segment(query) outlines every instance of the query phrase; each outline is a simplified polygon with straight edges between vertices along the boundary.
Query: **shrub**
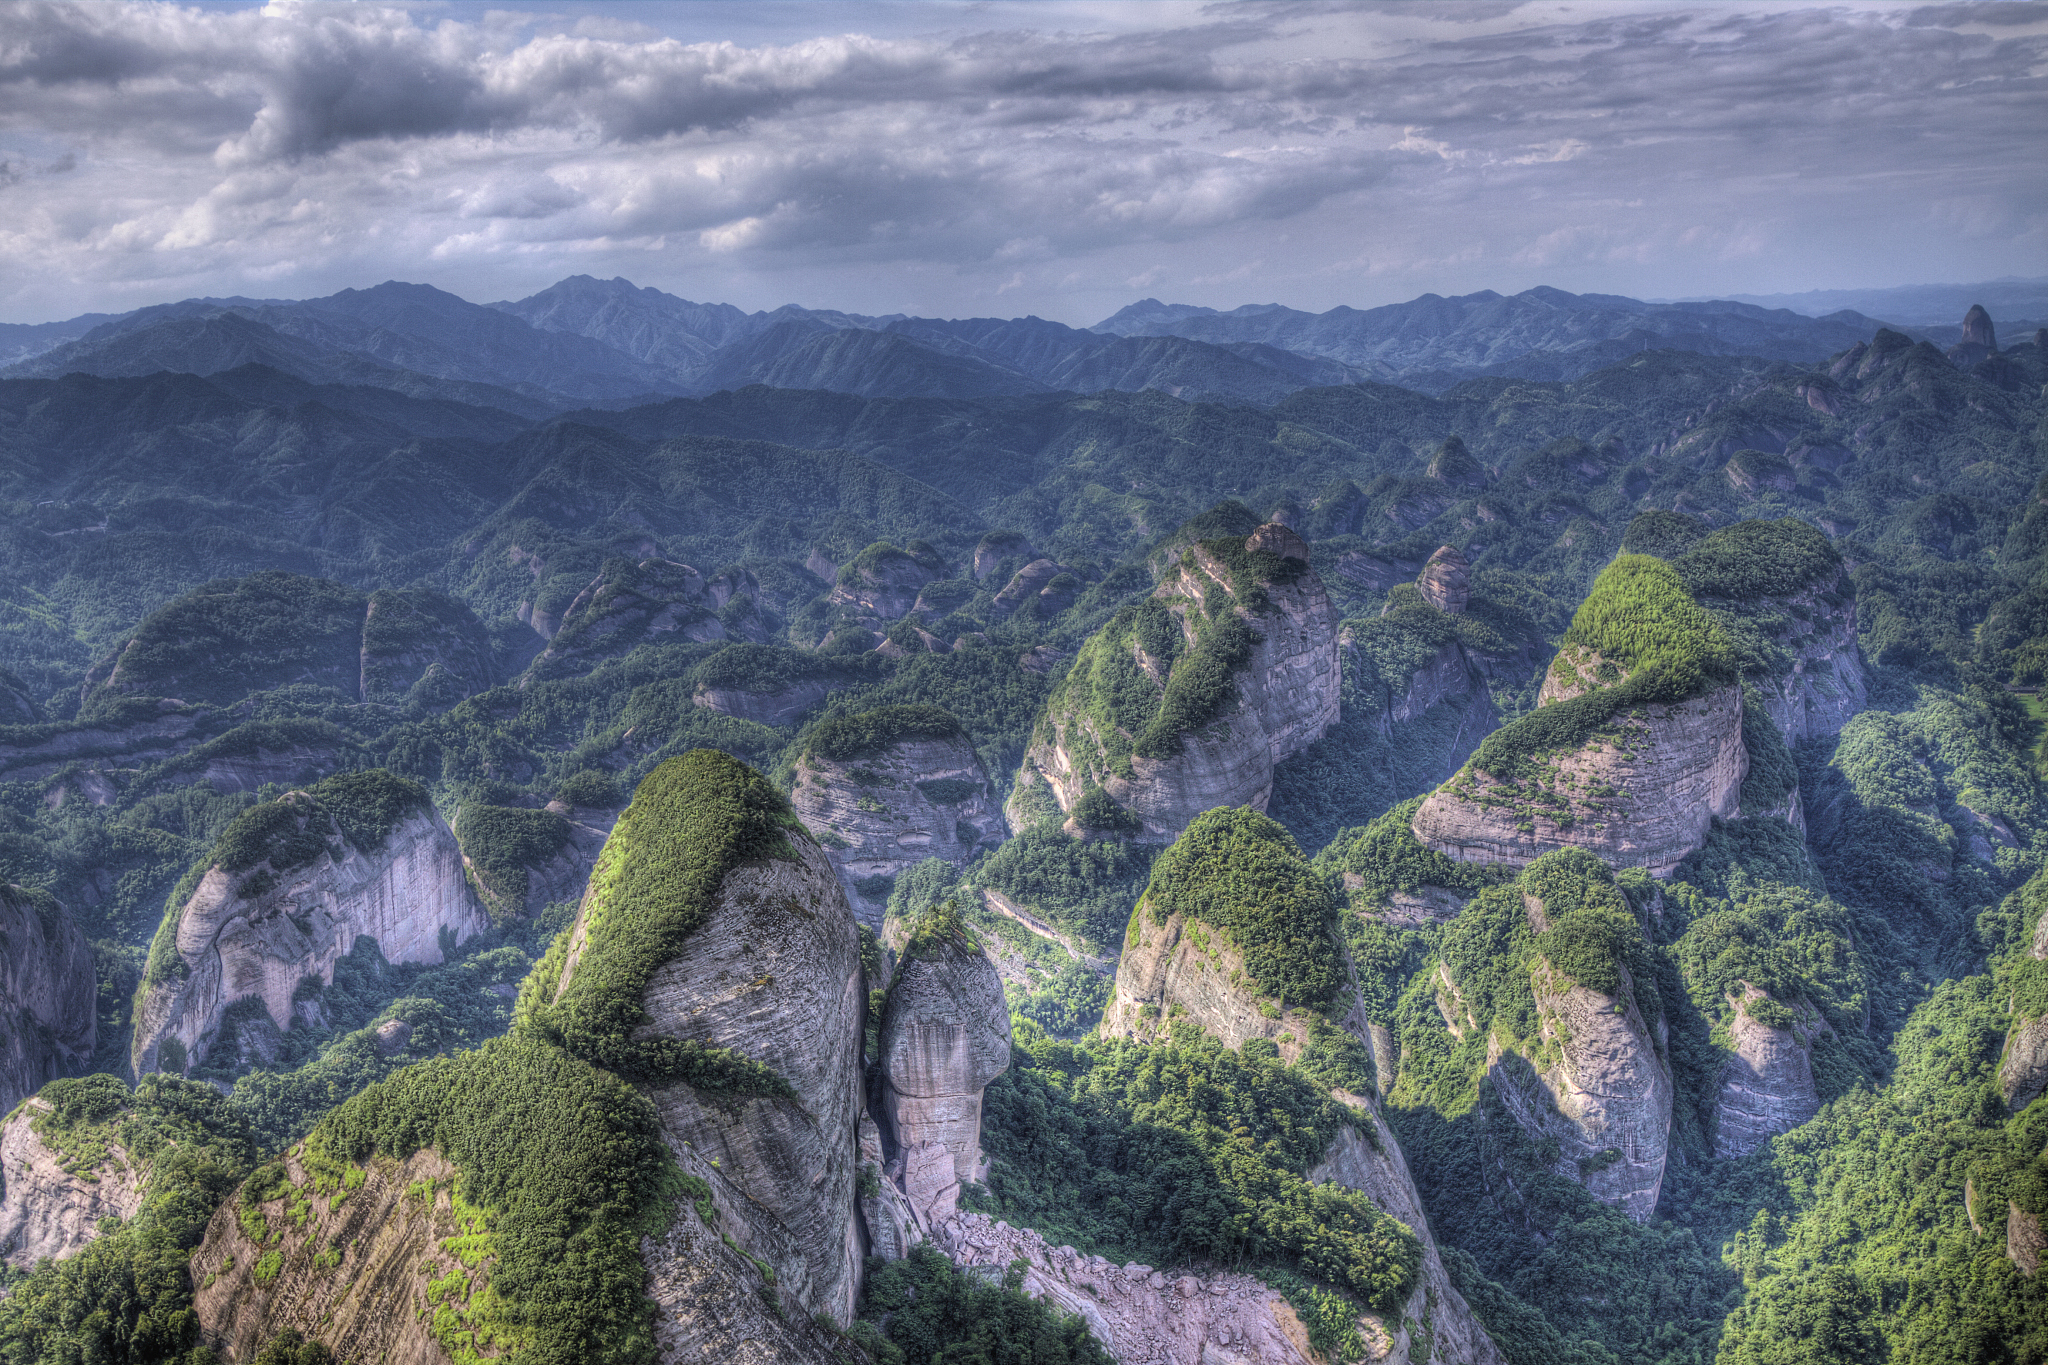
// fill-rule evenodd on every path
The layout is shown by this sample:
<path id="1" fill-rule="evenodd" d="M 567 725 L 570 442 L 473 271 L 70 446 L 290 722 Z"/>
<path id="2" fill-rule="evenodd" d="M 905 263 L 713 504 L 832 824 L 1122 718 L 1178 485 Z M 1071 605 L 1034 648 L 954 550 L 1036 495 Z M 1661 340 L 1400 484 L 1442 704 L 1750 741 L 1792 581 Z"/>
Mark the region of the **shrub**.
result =
<path id="1" fill-rule="evenodd" d="M 826 719 L 812 727 L 801 744 L 804 752 L 841 763 L 870 756 L 898 743 L 914 739 L 947 740 L 965 738 L 965 729 L 950 711 L 925 703 L 884 706 Z"/>

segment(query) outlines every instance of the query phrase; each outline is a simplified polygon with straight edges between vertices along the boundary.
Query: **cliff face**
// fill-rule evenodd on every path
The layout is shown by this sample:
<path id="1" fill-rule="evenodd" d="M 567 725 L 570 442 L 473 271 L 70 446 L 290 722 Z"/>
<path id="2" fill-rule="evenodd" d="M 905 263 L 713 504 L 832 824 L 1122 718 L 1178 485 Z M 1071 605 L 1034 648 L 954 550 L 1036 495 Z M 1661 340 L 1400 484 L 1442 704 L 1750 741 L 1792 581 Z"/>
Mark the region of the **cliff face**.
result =
<path id="1" fill-rule="evenodd" d="M 278 869 L 267 859 L 231 872 L 215 863 L 160 935 L 138 1002 L 131 1058 L 137 1075 L 162 1069 L 186 1070 L 204 1058 L 217 1039 L 224 1011 L 237 999 L 259 998 L 276 1029 L 288 1030 L 294 1022 L 296 988 L 309 977 L 331 985 L 335 963 L 367 934 L 390 962 L 440 963 L 444 932 L 458 944 L 487 927 L 487 918 L 464 879 L 462 856 L 450 829 L 430 807 L 413 810 L 391 827 L 381 847 L 368 854 L 358 849 L 301 793 L 283 801 L 300 837 L 313 836 L 320 850 L 301 866 Z M 183 1066 L 167 1066 L 163 1046 L 174 1039 L 183 1055 Z"/>
<path id="2" fill-rule="evenodd" d="M 1414 835 L 1426 846 L 1462 861 L 1525 865 L 1548 850 L 1584 847 L 1614 866 L 1640 866 L 1662 876 L 1700 844 L 1714 818 L 1733 818 L 1739 810 L 1741 784 L 1749 763 L 1743 741 L 1741 689 L 1730 684 L 1688 701 L 1647 703 L 1620 714 L 1595 738 L 1572 750 L 1549 754 L 1539 777 L 1506 783 L 1470 764 L 1422 803 L 1413 822 Z M 1555 668 L 1543 687 L 1541 703 L 1575 694 Z M 1600 667 L 1597 654 L 1579 658 L 1582 670 Z"/>
<path id="3" fill-rule="evenodd" d="M 35 1130 L 35 1121 L 51 1112 L 51 1106 L 38 1099 L 29 1099 L 0 1125 L 0 1262 L 25 1270 L 41 1259 L 68 1257 L 97 1237 L 99 1220 L 105 1217 L 131 1218 L 141 1208 L 144 1176 L 117 1141 L 106 1143 L 106 1159 L 90 1170 L 75 1173 L 65 1170 L 63 1156 L 46 1145 Z"/>
<path id="4" fill-rule="evenodd" d="M 753 605 L 760 586 L 752 575 L 738 569 L 707 578 L 692 566 L 662 559 L 650 559 L 599 574 L 565 608 L 557 622 L 536 609 L 528 622 L 550 642 L 534 666 L 540 672 L 624 653 L 642 643 L 666 638 L 704 642 L 734 639 L 765 640 L 768 634 Z"/>
<path id="5" fill-rule="evenodd" d="M 977 847 L 1000 842 L 1006 831 L 985 769 L 966 736 L 947 738 L 913 736 L 852 759 L 833 759 L 814 751 L 801 760 L 791 800 L 800 818 L 822 845 L 863 922 L 879 931 L 886 894 L 865 897 L 858 888 L 864 878 L 895 876 L 931 856 L 963 866 Z"/>
<path id="6" fill-rule="evenodd" d="M 1501 1048 L 1497 1034 L 1489 1044 L 1488 1071 L 1502 1105 L 1520 1126 L 1537 1138 L 1555 1140 L 1559 1152 L 1553 1168 L 1639 1223 L 1647 1221 L 1656 1205 L 1666 1162 L 1674 1091 L 1668 1068 L 1654 1045 L 1650 1022 L 1643 1018 L 1625 969 L 1619 999 L 1577 984 L 1540 965 L 1532 975 L 1539 1025 L 1534 1059 Z"/>
<path id="7" fill-rule="evenodd" d="M 1100 1025 L 1102 1036 L 1147 1041 L 1166 1039 L 1172 1022 L 1193 1022 L 1234 1049 L 1253 1038 L 1273 1039 L 1290 1065 L 1298 1056 L 1308 1031 L 1302 1011 L 1281 1011 L 1275 1002 L 1261 999 L 1245 975 L 1243 957 L 1219 932 L 1175 913 L 1163 925 L 1156 923 L 1144 902 L 1133 915 L 1133 931 L 1118 962 L 1114 988 Z M 1291 1035 L 1293 1041 L 1280 1041 L 1283 1034 Z"/>
<path id="8" fill-rule="evenodd" d="M 795 857 L 745 865 L 728 872 L 705 919 L 651 976 L 639 1002 L 649 1018 L 635 1038 L 670 1039 L 730 1050 L 770 1068 L 791 1086 L 795 1098 L 704 1095 L 683 1080 L 642 1084 L 659 1115 L 665 1139 L 685 1171 L 706 1179 L 725 1224 L 743 1250 L 774 1266 L 777 1284 L 808 1312 L 824 1312 L 842 1324 L 850 1321 L 860 1283 L 861 1249 L 855 1206 L 857 1123 L 862 1111 L 860 1042 L 865 1010 L 857 926 L 831 865 L 815 845 L 800 836 L 790 841 Z M 574 980 L 602 897 L 607 863 L 601 861 L 573 933 L 563 986 Z M 682 1308 L 659 1297 L 666 1315 Z"/>
<path id="9" fill-rule="evenodd" d="M 1047 707 L 1019 776 L 1020 788 L 1044 781 L 1062 810 L 1071 811 L 1091 786 L 1099 786 L 1138 823 L 1144 840 L 1171 840 L 1197 813 L 1220 806 L 1264 808 L 1271 791 L 1273 765 L 1318 740 L 1338 718 L 1341 688 L 1334 610 L 1298 536 L 1279 522 L 1258 527 L 1238 548 L 1222 542 L 1196 543 L 1165 569 L 1150 601 L 1128 616 L 1121 615 L 1090 642 Z M 1152 725 L 1171 722 L 1175 706 L 1192 692 L 1193 670 L 1177 685 L 1184 664 L 1198 666 L 1207 650 L 1227 669 L 1229 693 L 1198 709 L 1183 730 L 1146 739 Z M 1158 699 L 1142 706 L 1132 701 L 1142 689 Z"/>
<path id="10" fill-rule="evenodd" d="M 48 894 L 0 883 L 0 1114 L 50 1080 L 82 1067 L 91 1055 L 97 1039 L 97 987 L 91 951 L 83 935 Z"/>
<path id="11" fill-rule="evenodd" d="M 879 1031 L 884 1117 L 894 1141 L 895 1156 L 887 1170 L 926 1227 L 954 1212 L 962 1184 L 985 1178 L 979 1131 L 983 1089 L 1010 1066 L 1009 1008 L 995 967 L 981 949 L 962 934 L 916 935 L 889 989 Z"/>
<path id="12" fill-rule="evenodd" d="M 1760 606 L 1780 623 L 1768 638 L 1791 658 L 1789 671 L 1751 680 L 1759 699 L 1790 745 L 1806 739 L 1837 734 L 1852 716 L 1867 708 L 1868 678 L 1857 642 L 1855 600 L 1847 594 L 1846 572 L 1839 572 L 1826 581 L 1785 596 L 1764 599 Z"/>
<path id="13" fill-rule="evenodd" d="M 2010 1110 L 2016 1114 L 2048 1090 L 2048 1016 L 2033 1016 L 2022 1013 L 2016 1016 L 2006 1039 L 1998 1071 L 1999 1087 Z M 2044 912 L 2036 923 L 2028 954 L 2035 959 L 2048 959 L 2048 912 Z"/>
<path id="14" fill-rule="evenodd" d="M 1722 1158 L 1747 1154 L 1772 1136 L 1786 1132 L 1812 1118 L 1820 1106 L 1811 1061 L 1811 1037 L 1826 1025 L 1809 1011 L 1799 1010 L 1793 1028 L 1777 1028 L 1754 1017 L 1753 1003 L 1771 998 L 1755 987 L 1746 987 L 1741 998 L 1730 1003 L 1741 1007 L 1730 1028 L 1733 1051 L 1722 1072 L 1716 1106 L 1715 1155 Z"/>

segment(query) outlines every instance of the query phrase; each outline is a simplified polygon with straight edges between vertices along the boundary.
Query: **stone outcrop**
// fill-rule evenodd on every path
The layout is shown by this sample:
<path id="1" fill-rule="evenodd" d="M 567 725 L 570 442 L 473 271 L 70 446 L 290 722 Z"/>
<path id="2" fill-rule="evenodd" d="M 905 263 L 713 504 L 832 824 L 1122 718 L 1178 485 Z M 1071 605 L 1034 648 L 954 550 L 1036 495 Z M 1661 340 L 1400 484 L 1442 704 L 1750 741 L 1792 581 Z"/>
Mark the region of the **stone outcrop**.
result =
<path id="1" fill-rule="evenodd" d="M 1284 1061 L 1292 1064 L 1309 1034 L 1305 1015 L 1299 1010 L 1280 1011 L 1274 1001 L 1260 998 L 1244 975 L 1243 955 L 1218 931 L 1174 912 L 1163 925 L 1155 921 L 1147 900 L 1133 913 L 1134 936 L 1128 938 L 1118 963 L 1114 987 L 1100 1024 L 1101 1035 L 1147 1041 L 1167 1039 L 1172 1022 L 1191 1021 L 1233 1049 L 1254 1038 L 1275 1040 Z"/>
<path id="2" fill-rule="evenodd" d="M 1417 811 L 1412 830 L 1422 844 L 1462 861 L 1524 865 L 1554 848 L 1584 847 L 1614 866 L 1638 866 L 1663 876 L 1702 842 L 1713 818 L 1734 818 L 1749 760 L 1743 739 L 1741 688 L 1731 684 L 1684 701 L 1647 703 L 1616 716 L 1601 735 L 1571 751 L 1549 754 L 1542 778 L 1510 784 L 1469 765 L 1428 797 Z M 1563 679 L 1575 671 L 1555 665 L 1543 687 L 1539 705 L 1584 690 Z M 1582 651 L 1560 661 L 1588 673 L 1602 665 L 1597 655 Z"/>
<path id="3" fill-rule="evenodd" d="M 862 1249 L 855 1200 L 862 1090 L 861 1036 L 866 1007 L 857 926 L 833 868 L 815 844 L 800 835 L 789 840 L 793 856 L 742 865 L 728 873 L 706 918 L 649 980 L 639 1002 L 649 1018 L 635 1036 L 674 1039 L 735 1052 L 767 1067 L 789 1084 L 796 1097 L 706 1095 L 681 1080 L 641 1085 L 659 1115 L 664 1138 L 682 1170 L 706 1180 L 725 1228 L 743 1251 L 773 1266 L 777 1287 L 806 1313 L 823 1312 L 842 1325 L 850 1321 L 859 1289 Z M 594 878 L 573 932 L 562 986 L 574 980 L 588 936 L 602 876 Z M 665 1314 L 682 1309 L 656 1295 Z"/>
<path id="4" fill-rule="evenodd" d="M 2007 1238 L 2006 1253 L 2015 1266 L 2025 1275 L 2032 1278 L 2039 1271 L 2044 1251 L 2048 1251 L 2048 1235 L 2044 1235 L 2042 1220 L 2038 1215 L 2022 1210 L 2016 1202 L 2008 1201 Z"/>
<path id="5" fill-rule="evenodd" d="M 1993 321 L 1981 304 L 1973 304 L 1967 312 L 1963 321 L 1961 339 L 1945 352 L 1946 357 L 1960 369 L 1972 369 L 1998 352 Z"/>
<path id="6" fill-rule="evenodd" d="M 1502 1049 L 1497 1033 L 1489 1042 L 1488 1073 L 1499 1101 L 1515 1122 L 1535 1138 L 1555 1140 L 1558 1153 L 1553 1169 L 1642 1224 L 1656 1207 L 1667 1157 L 1674 1090 L 1668 1067 L 1655 1044 L 1652 1021 L 1643 1018 L 1625 967 L 1618 998 L 1572 982 L 1540 963 L 1532 975 L 1539 1026 L 1533 1058 Z"/>
<path id="7" fill-rule="evenodd" d="M 1770 1001 L 1768 994 L 1745 983 L 1742 995 L 1729 1001 L 1738 1010 L 1730 1025 L 1732 1052 L 1721 1073 L 1715 1112 L 1714 1150 L 1717 1158 L 1745 1155 L 1771 1137 L 1803 1124 L 1818 1112 L 1819 1100 L 1811 1060 L 1812 1037 L 1827 1025 L 1814 1012 L 1800 1007 L 1791 1028 L 1776 1027 L 1755 1018 L 1756 1002 Z"/>
<path id="8" fill-rule="evenodd" d="M 814 749 L 801 759 L 791 799 L 800 819 L 823 846 L 862 922 L 879 931 L 887 892 L 864 896 L 858 887 L 864 879 L 895 876 L 929 857 L 964 866 L 977 848 L 1000 843 L 1007 833 L 988 775 L 966 735 L 948 737 L 910 736 L 854 759 L 830 759 Z"/>
<path id="9" fill-rule="evenodd" d="M 1822 582 L 1783 597 L 1765 598 L 1760 604 L 1766 614 L 1782 624 L 1771 635 L 1771 642 L 1791 656 L 1789 671 L 1750 680 L 1758 698 L 1791 746 L 1807 739 L 1834 735 L 1868 704 L 1868 677 L 1857 641 L 1856 608 L 1844 570 Z"/>
<path id="10" fill-rule="evenodd" d="M 649 558 L 628 568 L 610 569 L 598 575 L 570 602 L 553 631 L 544 631 L 550 642 L 533 667 L 542 672 L 624 653 L 645 642 L 666 639 L 711 642 L 736 639 L 764 641 L 768 633 L 752 603 L 760 588 L 752 574 L 735 569 L 707 578 L 688 564 Z M 736 612 L 724 610 L 737 599 L 744 599 Z M 535 619 L 536 630 L 546 623 Z"/>
<path id="11" fill-rule="evenodd" d="M 954 1212 L 962 1184 L 986 1179 L 979 1138 L 983 1089 L 1010 1066 L 1009 1007 L 994 965 L 965 931 L 940 934 L 926 929 L 916 933 L 890 987 L 879 1028 L 879 1058 L 882 1077 L 882 1115 L 894 1148 L 887 1172 L 926 1228 Z"/>
<path id="12" fill-rule="evenodd" d="M 2004 1045 L 1997 1075 L 1999 1088 L 2010 1110 L 2016 1114 L 2048 1091 L 2048 1016 L 2036 1017 L 2022 1013 L 2015 1017 Z M 2035 959 L 2048 959 L 2048 912 L 2044 912 L 2036 923 L 2028 951 Z"/>
<path id="13" fill-rule="evenodd" d="M 1441 611 L 1455 614 L 1464 612 L 1470 596 L 1470 566 L 1464 555 L 1454 547 L 1445 544 L 1433 553 L 1417 579 L 1417 588 L 1424 601 Z"/>
<path id="14" fill-rule="evenodd" d="M 919 544 L 914 543 L 909 551 L 885 544 L 871 546 L 835 575 L 836 583 L 828 599 L 831 604 L 868 620 L 894 621 L 910 613 L 925 585 L 942 577 L 943 566 L 932 554 L 916 553 Z"/>
<path id="15" fill-rule="evenodd" d="M 15 1110 L 0 1127 L 0 1261 L 19 1270 L 32 1267 L 38 1260 L 67 1257 L 97 1237 L 99 1220 L 106 1217 L 131 1218 L 141 1207 L 145 1174 L 116 1140 L 106 1143 L 106 1159 L 92 1169 L 75 1173 L 65 1169 L 63 1156 L 46 1145 L 36 1130 L 36 1122 L 52 1112 L 47 1102 L 31 1098 Z"/>
<path id="16" fill-rule="evenodd" d="M 97 985 L 91 950 L 84 936 L 49 894 L 0 883 L 0 1114 L 51 1080 L 78 1070 L 89 1060 L 97 1040 Z"/>
<path id="17" fill-rule="evenodd" d="M 432 591 L 380 589 L 369 596 L 362 634 L 358 694 L 363 701 L 400 704 L 412 698 L 441 710 L 492 686 L 493 645 L 487 630 L 467 607 Z"/>
<path id="18" fill-rule="evenodd" d="M 1270 581 L 1233 583 L 1231 569 L 1199 543 L 1166 566 L 1152 600 L 1164 605 L 1184 651 L 1197 645 L 1196 623 L 1208 604 L 1236 613 L 1258 636 L 1244 661 L 1230 674 L 1236 696 L 1215 718 L 1178 737 L 1179 752 L 1163 757 L 1111 757 L 1111 750 L 1126 754 L 1137 735 L 1104 733 L 1112 725 L 1093 695 L 1111 685 L 1097 671 L 1123 668 L 1108 655 L 1130 650 L 1133 663 L 1164 693 L 1169 672 L 1124 625 L 1114 622 L 1088 644 L 1047 706 L 1018 777 L 1020 796 L 1042 781 L 1065 812 L 1095 785 L 1139 823 L 1139 839 L 1170 842 L 1195 815 L 1218 806 L 1249 806 L 1262 812 L 1271 794 L 1273 766 L 1320 739 L 1338 719 L 1341 685 L 1334 610 L 1298 536 L 1282 524 L 1266 523 L 1245 539 L 1246 549 L 1269 554 L 1282 567 Z M 1011 815 L 1013 829 L 1026 821 L 1021 799 Z"/>
<path id="19" fill-rule="evenodd" d="M 729 687 L 699 687 L 692 697 L 693 703 L 736 718 L 772 726 L 786 725 L 820 702 L 833 689 L 824 679 L 795 680 L 781 687 L 759 691 Z"/>
<path id="20" fill-rule="evenodd" d="M 0 743 L 0 780 L 19 782 L 49 778 L 69 769 L 82 772 L 88 798 L 101 805 L 112 799 L 112 784 L 106 784 L 104 801 L 88 790 L 94 781 L 107 782 L 101 774 L 108 769 L 143 767 L 191 747 L 221 728 L 217 713 L 169 699 L 127 705 L 119 712 L 72 722 L 33 726 Z M 212 727 L 202 723 L 214 717 Z"/>
<path id="21" fill-rule="evenodd" d="M 1007 559 L 1035 560 L 1038 556 L 1028 539 L 1020 533 L 1007 531 L 995 531 L 984 535 L 974 550 L 971 563 L 971 572 L 977 582 L 984 581 Z"/>
<path id="22" fill-rule="evenodd" d="M 137 1075 L 164 1069 L 184 1071 L 204 1059 L 217 1040 L 224 1012 L 237 1000 L 259 998 L 272 1025 L 286 1032 L 298 1018 L 297 990 L 309 977 L 331 985 L 335 963 L 366 935 L 390 962 L 440 963 L 444 934 L 459 943 L 488 927 L 486 915 L 465 880 L 462 857 L 451 830 L 430 805 L 417 807 L 391 827 L 380 847 L 367 853 L 355 848 L 303 792 L 282 799 L 301 831 L 320 838 L 322 849 L 303 865 L 278 869 L 267 860 L 231 872 L 217 863 L 205 873 L 183 905 L 173 910 L 168 939 L 153 951 L 149 977 L 137 1008 L 131 1058 Z M 162 1048 L 175 1040 L 184 1065 L 168 1067 Z"/>
<path id="23" fill-rule="evenodd" d="M 1078 582 L 1060 564 L 1040 557 L 1018 570 L 993 599 L 989 611 L 991 620 L 1004 620 L 1029 604 L 1035 604 L 1041 617 L 1051 617 L 1071 605 L 1078 591 Z"/>

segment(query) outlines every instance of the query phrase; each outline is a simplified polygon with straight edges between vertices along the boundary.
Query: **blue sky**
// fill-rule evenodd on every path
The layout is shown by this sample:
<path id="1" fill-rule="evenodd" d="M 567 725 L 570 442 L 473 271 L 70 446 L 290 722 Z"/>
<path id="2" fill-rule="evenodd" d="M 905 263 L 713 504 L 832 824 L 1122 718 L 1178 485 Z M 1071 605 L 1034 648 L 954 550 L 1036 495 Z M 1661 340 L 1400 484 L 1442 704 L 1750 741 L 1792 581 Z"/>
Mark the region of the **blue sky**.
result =
<path id="1" fill-rule="evenodd" d="M 1085 325 L 1144 295 L 1221 307 L 1275 301 L 1310 309 L 1532 285 L 1660 298 L 2048 275 L 2048 5 L 2022 0 L 1967 4 L 1275 3 L 324 4 L 17 4 L 0 9 L 0 321 L 35 321 L 195 295 L 303 297 L 392 278 L 429 282 L 479 301 L 526 295 L 567 274 L 621 275 L 692 299 L 955 316 L 1036 314 Z"/>

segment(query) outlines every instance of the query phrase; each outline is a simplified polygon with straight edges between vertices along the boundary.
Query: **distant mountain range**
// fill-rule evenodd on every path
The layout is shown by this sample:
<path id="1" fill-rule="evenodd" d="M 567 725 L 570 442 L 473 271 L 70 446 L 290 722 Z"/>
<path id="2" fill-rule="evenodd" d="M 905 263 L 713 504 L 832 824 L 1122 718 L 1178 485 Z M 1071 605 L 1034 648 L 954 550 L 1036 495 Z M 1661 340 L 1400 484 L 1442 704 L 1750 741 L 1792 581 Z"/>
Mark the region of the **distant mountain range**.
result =
<path id="1" fill-rule="evenodd" d="M 574 276 L 523 300 L 479 306 L 427 285 L 392 282 L 312 300 L 199 299 L 45 324 L 0 326 L 0 377 L 139 376 L 165 371 L 211 375 L 258 363 L 314 384 L 366 385 L 537 417 L 575 409 L 616 408 L 760 385 L 880 398 L 990 398 L 1039 393 L 1159 390 L 1187 400 L 1269 405 L 1298 390 L 1372 380 L 1438 393 L 1476 376 L 1568 381 L 1648 349 L 1811 362 L 1872 338 L 1884 323 L 1846 308 L 1821 316 L 1738 301 L 1653 304 L 1613 295 L 1576 295 L 1541 286 L 1510 297 L 1491 292 L 1313 314 L 1273 304 L 1224 311 L 1145 299 L 1087 330 L 1033 318 L 952 320 L 851 314 L 791 306 L 750 314 L 730 305 L 692 302 L 626 281 Z"/>

